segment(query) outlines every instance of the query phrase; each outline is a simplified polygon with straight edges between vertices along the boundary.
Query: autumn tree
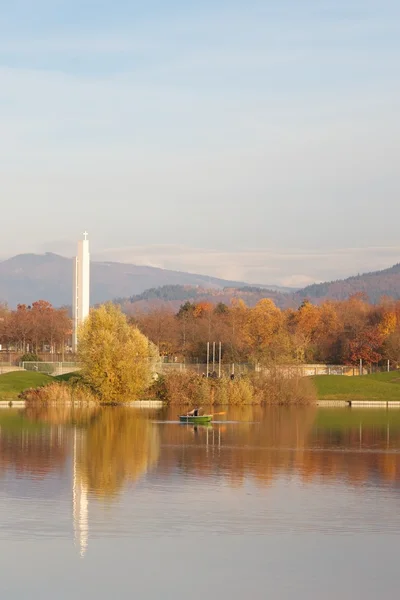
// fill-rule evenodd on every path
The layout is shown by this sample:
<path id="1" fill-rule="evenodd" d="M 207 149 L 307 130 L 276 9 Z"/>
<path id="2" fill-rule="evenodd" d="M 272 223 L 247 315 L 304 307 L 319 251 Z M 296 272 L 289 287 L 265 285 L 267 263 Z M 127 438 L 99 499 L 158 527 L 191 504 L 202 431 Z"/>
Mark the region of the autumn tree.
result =
<path id="1" fill-rule="evenodd" d="M 310 362 L 320 362 L 334 364 L 355 364 L 361 359 L 369 363 L 376 363 L 388 359 L 395 363 L 400 363 L 400 302 L 385 298 L 377 305 L 372 304 L 360 293 L 344 301 L 325 301 L 316 305 L 306 300 L 296 309 L 281 310 L 268 298 L 262 299 L 255 307 L 249 307 L 239 298 L 233 300 L 229 306 L 221 302 L 215 305 L 208 302 L 184 302 L 174 318 L 171 313 L 168 318 L 157 309 L 152 310 L 144 317 L 137 320 L 138 326 L 164 353 L 166 349 L 174 348 L 174 353 L 190 360 L 206 361 L 206 342 L 222 342 L 224 362 Z"/>
<path id="2" fill-rule="evenodd" d="M 306 300 L 301 305 L 297 311 L 290 310 L 286 311 L 287 325 L 292 338 L 294 357 L 298 362 L 330 361 L 334 358 L 335 352 L 334 346 L 337 336 L 341 330 L 340 324 L 336 310 L 332 302 L 325 302 L 318 306 L 312 304 Z"/>
<path id="3" fill-rule="evenodd" d="M 248 310 L 246 319 L 242 326 L 241 332 L 248 347 L 249 356 L 257 362 L 266 364 L 273 363 L 286 359 L 289 354 L 289 341 L 287 332 L 284 326 L 284 318 L 281 310 L 269 299 L 263 299 L 258 302 L 254 308 Z"/>
<path id="4" fill-rule="evenodd" d="M 5 304 L 0 303 L 0 345 L 2 346 L 7 344 L 9 339 L 9 328 L 10 312 Z"/>
<path id="5" fill-rule="evenodd" d="M 221 316 L 226 315 L 229 313 L 229 308 L 225 303 L 221 302 L 220 302 L 215 306 L 214 311 L 215 315 Z"/>
<path id="6" fill-rule="evenodd" d="M 335 303 L 336 309 L 341 326 L 341 330 L 337 337 L 336 343 L 338 362 L 352 364 L 357 364 L 360 359 L 369 364 L 378 363 L 383 357 L 383 344 L 385 337 L 384 329 L 381 328 L 382 320 L 382 312 L 380 307 L 370 304 L 363 294 L 356 294 L 345 301 Z"/>
<path id="7" fill-rule="evenodd" d="M 321 362 L 335 362 L 335 342 L 342 329 L 341 325 L 334 303 L 327 301 L 320 306 L 320 316 L 317 328 L 314 337 L 314 349 L 315 351 L 314 358 Z"/>
<path id="8" fill-rule="evenodd" d="M 144 335 L 150 339 L 158 348 L 161 355 L 166 356 L 179 353 L 181 349 L 179 345 L 179 324 L 173 311 L 161 308 L 156 308 L 150 312 L 139 314 L 132 320 Z"/>
<path id="9" fill-rule="evenodd" d="M 157 357 L 154 347 L 146 337 L 135 327 L 129 325 L 125 315 L 112 302 L 93 310 L 82 325 L 78 334 L 78 358 L 82 365 L 82 373 L 85 380 L 96 394 L 106 403 L 120 403 L 136 399 L 140 396 L 151 382 L 152 366 Z"/>
<path id="10" fill-rule="evenodd" d="M 313 360 L 313 355 L 312 346 L 313 346 L 320 322 L 321 314 L 320 308 L 312 304 L 306 300 L 301 305 L 298 310 L 291 315 L 290 321 L 292 324 L 293 341 L 295 354 L 295 358 L 300 362 L 304 362 Z"/>
<path id="11" fill-rule="evenodd" d="M 400 301 L 395 302 L 388 299 L 383 299 L 381 303 L 382 317 L 380 327 L 383 337 L 384 335 L 383 349 L 385 358 L 395 365 L 400 365 Z"/>
<path id="12" fill-rule="evenodd" d="M 54 308 L 48 301 L 40 300 L 35 302 L 30 306 L 23 304 L 18 305 L 16 310 L 10 311 L 0 310 L 0 331 L 1 343 L 3 343 L 25 353 L 28 347 L 30 351 L 38 352 L 43 351 L 44 346 L 48 345 L 51 351 L 55 351 L 59 348 L 63 348 L 66 340 L 71 332 L 71 319 L 69 318 L 67 309 L 62 308 L 58 309 Z"/>
<path id="13" fill-rule="evenodd" d="M 12 318 L 10 324 L 10 338 L 17 342 L 23 352 L 26 352 L 27 343 L 31 342 L 32 334 L 32 321 L 30 313 L 31 307 L 24 304 L 19 304 L 16 311 L 13 312 Z"/>

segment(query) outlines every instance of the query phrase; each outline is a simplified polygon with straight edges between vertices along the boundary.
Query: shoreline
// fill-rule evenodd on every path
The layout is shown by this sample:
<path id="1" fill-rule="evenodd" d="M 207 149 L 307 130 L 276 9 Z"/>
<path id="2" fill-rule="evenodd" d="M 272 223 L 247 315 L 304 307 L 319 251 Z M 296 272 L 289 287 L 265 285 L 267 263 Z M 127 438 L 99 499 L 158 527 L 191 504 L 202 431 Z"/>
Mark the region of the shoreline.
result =
<path id="1" fill-rule="evenodd" d="M 135 408 L 161 408 L 166 405 L 164 402 L 156 400 L 144 400 L 142 401 L 135 401 L 127 403 L 121 403 L 120 406 L 123 406 Z M 19 399 L 16 400 L 12 399 L 7 400 L 0 400 L 0 408 L 26 407 L 26 401 Z M 93 402 L 72 401 L 66 402 L 58 402 L 51 402 L 48 404 L 59 406 L 69 406 L 94 405 L 98 406 L 98 404 Z"/>
<path id="2" fill-rule="evenodd" d="M 346 408 L 344 407 L 353 408 L 361 407 L 364 408 L 400 408 L 400 400 L 390 400 L 386 401 L 380 400 L 326 400 L 322 399 L 317 401 L 315 405 L 318 408 Z M 123 406 L 133 408 L 161 408 L 167 405 L 165 402 L 158 400 L 144 400 L 142 401 L 136 401 L 120 404 Z M 0 400 L 0 409 L 15 408 L 26 408 L 26 401 L 18 399 L 10 399 L 8 400 Z M 92 402 L 86 403 L 81 401 L 62 402 L 49 403 L 59 406 L 80 406 L 84 404 L 94 405 L 97 404 Z M 225 406 L 229 409 L 229 404 Z"/>

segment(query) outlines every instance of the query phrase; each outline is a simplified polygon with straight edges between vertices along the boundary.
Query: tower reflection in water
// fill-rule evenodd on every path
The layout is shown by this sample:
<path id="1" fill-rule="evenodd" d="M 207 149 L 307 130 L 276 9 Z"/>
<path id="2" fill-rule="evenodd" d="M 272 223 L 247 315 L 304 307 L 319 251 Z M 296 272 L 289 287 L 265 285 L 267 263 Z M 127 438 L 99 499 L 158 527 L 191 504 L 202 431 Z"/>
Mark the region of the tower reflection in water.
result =
<path id="1" fill-rule="evenodd" d="M 75 545 L 79 547 L 80 555 L 83 558 L 86 552 L 88 544 L 89 521 L 88 516 L 88 490 L 86 481 L 82 476 L 82 472 L 78 465 L 78 457 L 82 452 L 82 448 L 85 442 L 83 431 L 79 431 L 75 428 L 74 432 L 73 451 L 73 511 L 74 539 Z"/>
<path id="2" fill-rule="evenodd" d="M 229 411 L 226 422 L 216 423 L 210 428 L 195 428 L 172 423 L 174 414 L 140 416 L 136 410 L 127 408 L 93 409 L 78 409 L 50 407 L 40 407 L 17 413 L 0 414 L 0 477 L 12 468 L 20 477 L 33 479 L 37 488 L 38 481 L 64 471 L 67 464 L 71 464 L 72 510 L 75 543 L 83 558 L 87 551 L 90 535 L 90 508 L 94 501 L 116 499 L 127 483 L 137 481 L 152 468 L 154 477 L 173 477 L 170 485 L 179 486 L 194 478 L 205 480 L 209 477 L 235 489 L 248 482 L 265 489 L 281 477 L 295 477 L 305 484 L 316 482 L 320 484 L 342 483 L 348 486 L 361 486 L 369 482 L 387 486 L 398 490 L 400 482 L 400 412 L 337 411 L 306 409 L 272 409 L 248 408 Z"/>
<path id="3" fill-rule="evenodd" d="M 140 418 L 135 411 L 121 408 L 101 409 L 92 415 L 86 427 L 80 430 L 75 427 L 74 432 L 73 465 L 73 510 L 75 542 L 79 547 L 81 556 L 84 556 L 87 549 L 89 536 L 89 503 L 92 498 L 113 499 L 121 492 L 125 484 L 135 482 L 157 463 L 160 448 L 158 430 L 149 420 Z"/>
<path id="4" fill-rule="evenodd" d="M 136 410 L 121 408 L 89 408 L 46 406 L 35 406 L 19 412 L 11 412 L 0 414 L 0 475 L 11 468 L 20 474 L 35 480 L 63 471 L 71 458 L 72 513 L 75 544 L 83 558 L 87 550 L 90 536 L 90 503 L 100 499 L 109 500 L 117 497 L 127 482 L 134 483 L 158 462 L 160 444 L 158 428 L 149 419 L 141 418 Z"/>

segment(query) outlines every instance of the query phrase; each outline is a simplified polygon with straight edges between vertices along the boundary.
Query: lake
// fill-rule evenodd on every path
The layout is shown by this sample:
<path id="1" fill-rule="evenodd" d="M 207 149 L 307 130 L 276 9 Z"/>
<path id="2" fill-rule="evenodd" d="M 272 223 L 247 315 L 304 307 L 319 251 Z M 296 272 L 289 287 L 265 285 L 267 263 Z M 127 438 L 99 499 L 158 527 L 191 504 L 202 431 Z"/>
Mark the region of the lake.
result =
<path id="1" fill-rule="evenodd" d="M 66 407 L 0 411 L 0 597 L 10 599 L 159 599 L 249 598 L 253 599 L 369 599 L 397 597 L 400 532 L 400 411 L 373 409 L 263 409 L 259 407 L 231 408 L 209 428 L 176 423 L 176 410 L 108 409 L 72 409 Z"/>

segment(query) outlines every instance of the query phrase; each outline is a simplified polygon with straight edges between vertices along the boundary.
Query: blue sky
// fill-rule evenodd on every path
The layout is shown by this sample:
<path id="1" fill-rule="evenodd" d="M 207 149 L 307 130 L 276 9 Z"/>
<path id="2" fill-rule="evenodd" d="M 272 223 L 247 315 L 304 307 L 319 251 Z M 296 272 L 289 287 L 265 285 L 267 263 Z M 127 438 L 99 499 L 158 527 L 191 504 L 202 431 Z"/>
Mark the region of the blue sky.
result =
<path id="1" fill-rule="evenodd" d="M 270 283 L 303 283 L 385 266 L 399 259 L 398 231 L 400 178 L 397 163 L 400 127 L 399 114 L 400 3 L 387 0 L 320 0 L 164 2 L 16 1 L 2 8 L 0 16 L 0 168 L 3 211 L 0 256 L 6 257 L 18 252 L 53 250 L 72 254 L 72 243 L 85 228 L 90 232 L 93 252 L 101 256 Z"/>

